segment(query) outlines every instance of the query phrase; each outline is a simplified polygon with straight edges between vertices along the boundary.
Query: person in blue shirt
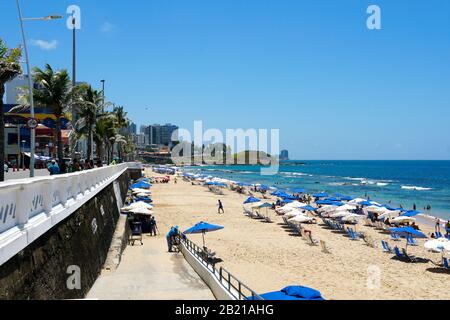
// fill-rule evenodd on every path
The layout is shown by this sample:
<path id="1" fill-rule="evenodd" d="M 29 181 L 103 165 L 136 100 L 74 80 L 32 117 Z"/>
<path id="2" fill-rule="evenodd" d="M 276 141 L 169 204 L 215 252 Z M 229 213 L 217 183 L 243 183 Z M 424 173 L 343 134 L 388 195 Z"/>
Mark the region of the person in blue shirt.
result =
<path id="1" fill-rule="evenodd" d="M 56 175 L 60 174 L 60 169 L 58 165 L 55 160 L 52 160 L 50 165 L 47 167 L 49 168 L 47 168 L 50 173 L 50 175 Z"/>
<path id="2" fill-rule="evenodd" d="M 169 232 L 166 236 L 166 238 L 168 246 L 168 252 L 172 252 L 172 237 L 178 234 L 178 226 L 174 227 L 172 227 Z"/>

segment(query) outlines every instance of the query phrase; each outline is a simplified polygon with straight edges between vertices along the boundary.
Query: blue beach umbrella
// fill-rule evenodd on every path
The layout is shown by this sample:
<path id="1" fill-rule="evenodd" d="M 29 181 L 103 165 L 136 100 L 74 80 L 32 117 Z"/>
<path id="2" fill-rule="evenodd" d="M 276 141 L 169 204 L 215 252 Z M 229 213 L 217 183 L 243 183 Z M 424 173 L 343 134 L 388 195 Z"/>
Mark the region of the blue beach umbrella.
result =
<path id="1" fill-rule="evenodd" d="M 324 200 L 331 201 L 336 201 L 337 202 L 341 200 L 339 198 L 331 197 L 332 198 L 327 198 Z"/>
<path id="2" fill-rule="evenodd" d="M 302 207 L 301 209 L 308 211 L 315 211 L 317 210 L 313 207 L 308 205 L 309 206 Z"/>
<path id="3" fill-rule="evenodd" d="M 143 189 L 148 189 L 152 187 L 153 186 L 149 183 L 142 181 L 137 183 L 136 183 L 132 185 L 131 185 L 129 189 L 138 189 L 136 188 Z"/>
<path id="4" fill-rule="evenodd" d="M 390 228 L 389 231 L 395 234 L 397 234 L 408 239 L 408 237 L 417 238 L 427 238 L 427 236 L 421 232 L 411 227 L 404 227 L 400 228 Z M 408 246 L 408 242 L 407 240 L 406 249 L 407 251 Z"/>
<path id="5" fill-rule="evenodd" d="M 311 195 L 315 198 L 325 198 L 329 196 L 327 193 L 319 193 Z"/>
<path id="6" fill-rule="evenodd" d="M 182 233 L 187 234 L 199 234 L 201 233 L 203 237 L 203 245 L 205 248 L 205 235 L 207 232 L 211 232 L 220 230 L 225 228 L 223 226 L 213 225 L 205 222 L 201 222 L 199 223 L 187 230 Z"/>
<path id="7" fill-rule="evenodd" d="M 261 200 L 257 198 L 253 197 L 249 197 L 244 203 L 244 204 L 248 204 L 253 203 L 261 202 Z"/>
<path id="8" fill-rule="evenodd" d="M 365 206 L 371 206 L 374 204 L 370 201 L 362 201 L 364 202 L 360 202 L 359 204 Z"/>
<path id="9" fill-rule="evenodd" d="M 420 211 L 412 210 L 413 211 L 408 211 L 400 216 L 404 217 L 413 217 L 418 215 L 422 213 Z"/>
<path id="10" fill-rule="evenodd" d="M 305 189 L 299 188 L 295 188 L 291 190 L 295 193 L 305 193 L 306 191 Z"/>
<path id="11" fill-rule="evenodd" d="M 266 191 L 270 189 L 270 187 L 266 185 L 261 185 L 259 188 L 259 189 L 264 190 Z"/>
<path id="12" fill-rule="evenodd" d="M 354 199 L 353 197 L 340 194 L 335 194 L 335 197 L 339 198 L 340 201 L 350 201 Z"/>

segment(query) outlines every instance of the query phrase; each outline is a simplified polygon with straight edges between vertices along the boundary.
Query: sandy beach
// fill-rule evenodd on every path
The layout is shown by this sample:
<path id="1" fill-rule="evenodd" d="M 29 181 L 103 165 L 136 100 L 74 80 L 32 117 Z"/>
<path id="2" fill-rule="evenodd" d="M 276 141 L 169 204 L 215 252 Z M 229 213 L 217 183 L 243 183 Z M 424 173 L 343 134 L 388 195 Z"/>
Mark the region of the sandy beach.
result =
<path id="1" fill-rule="evenodd" d="M 450 299 L 450 292 L 447 287 L 450 282 L 450 273 L 439 268 L 430 262 L 426 263 L 407 263 L 392 259 L 393 255 L 382 253 L 380 241 L 385 240 L 393 246 L 405 247 L 405 240 L 396 243 L 390 240 L 390 236 L 360 223 L 357 227 L 358 231 L 366 233 L 375 242 L 376 248 L 369 247 L 362 241 L 351 241 L 347 236 L 326 228 L 322 223 L 305 226 L 311 231 L 315 239 L 325 241 L 332 254 L 322 253 L 320 246 L 310 246 L 302 238 L 295 235 L 283 224 L 283 219 L 271 211 L 272 224 L 252 219 L 243 214 L 242 205 L 247 196 L 225 189 L 224 194 L 219 196 L 212 193 L 204 186 L 195 186 L 178 178 L 178 184 L 154 184 L 152 190 L 156 217 L 162 238 L 171 226 L 178 225 L 182 231 L 201 221 L 224 226 L 223 230 L 206 235 L 206 246 L 216 252 L 218 257 L 224 261 L 217 266 L 222 265 L 258 293 L 276 291 L 288 285 L 304 285 L 320 290 L 326 299 L 369 299 L 386 300 L 405 299 Z M 424 240 L 420 239 L 418 247 L 409 247 L 408 252 L 420 258 L 427 258 L 439 263 L 441 255 L 427 252 L 423 246 Z M 217 202 L 221 198 L 225 208 L 225 214 L 217 214 Z M 190 239 L 201 245 L 201 235 L 191 235 Z M 381 280 L 377 287 L 376 275 L 379 270 Z M 427 234 L 432 231 L 421 225 L 423 231 Z M 148 171 L 147 176 L 154 177 L 159 175 Z"/>

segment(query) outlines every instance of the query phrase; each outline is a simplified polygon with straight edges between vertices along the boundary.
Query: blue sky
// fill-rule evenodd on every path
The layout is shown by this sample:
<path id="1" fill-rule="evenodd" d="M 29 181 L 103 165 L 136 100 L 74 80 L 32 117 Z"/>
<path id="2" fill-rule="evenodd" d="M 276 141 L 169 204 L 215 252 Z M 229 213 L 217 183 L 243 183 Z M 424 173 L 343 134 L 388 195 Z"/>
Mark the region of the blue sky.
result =
<path id="1" fill-rule="evenodd" d="M 194 120 L 202 120 L 206 128 L 273 128 L 281 130 L 281 147 L 289 149 L 292 158 L 303 159 L 450 159 L 450 2 L 446 0 L 381 1 L 349 0 L 136 0 L 124 1 L 60 0 L 21 0 L 25 17 L 34 17 L 65 13 L 69 4 L 79 5 L 82 11 L 82 28 L 78 33 L 78 79 L 100 85 L 100 79 L 107 79 L 107 95 L 110 100 L 125 106 L 131 119 L 139 125 L 170 122 L 191 130 Z M 64 21 L 26 22 L 27 35 L 30 40 L 30 60 L 34 66 L 42 66 L 47 62 L 58 68 L 71 68 L 71 35 Z M 0 11 L 0 35 L 10 46 L 21 44 L 15 0 L 5 0 Z M 366 26 L 366 10 L 369 4 L 379 5 L 382 11 L 382 30 L 369 31 Z"/>

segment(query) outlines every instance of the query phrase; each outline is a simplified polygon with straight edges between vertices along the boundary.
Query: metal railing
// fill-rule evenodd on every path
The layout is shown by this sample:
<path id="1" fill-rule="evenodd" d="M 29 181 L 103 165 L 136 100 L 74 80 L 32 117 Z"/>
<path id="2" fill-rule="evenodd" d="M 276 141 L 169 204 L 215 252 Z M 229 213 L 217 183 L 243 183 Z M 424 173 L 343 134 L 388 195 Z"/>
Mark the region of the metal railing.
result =
<path id="1" fill-rule="evenodd" d="M 221 284 L 232 296 L 238 300 L 264 300 L 263 298 L 228 271 L 222 267 L 217 270 L 215 266 L 215 263 L 208 259 L 209 255 L 210 254 L 190 240 L 183 234 L 178 234 L 180 241 L 184 243 L 187 250 L 195 256 L 205 267 L 211 271 L 216 278 Z"/>

